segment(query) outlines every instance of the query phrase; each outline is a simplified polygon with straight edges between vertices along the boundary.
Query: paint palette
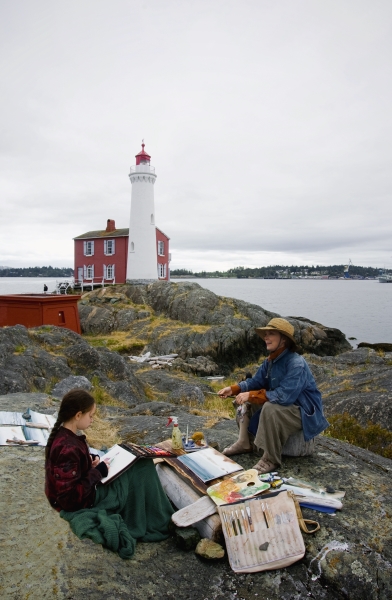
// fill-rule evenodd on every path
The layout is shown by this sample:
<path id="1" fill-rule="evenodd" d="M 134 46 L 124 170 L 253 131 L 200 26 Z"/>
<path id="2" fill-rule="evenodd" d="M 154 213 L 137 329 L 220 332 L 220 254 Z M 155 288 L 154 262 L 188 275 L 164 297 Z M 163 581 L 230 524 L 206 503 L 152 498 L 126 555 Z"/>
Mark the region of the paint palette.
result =
<path id="1" fill-rule="evenodd" d="M 259 481 L 257 469 L 249 469 L 209 487 L 206 492 L 210 497 L 218 506 L 226 504 L 229 504 L 250 498 L 262 493 L 270 488 L 270 483 Z"/>

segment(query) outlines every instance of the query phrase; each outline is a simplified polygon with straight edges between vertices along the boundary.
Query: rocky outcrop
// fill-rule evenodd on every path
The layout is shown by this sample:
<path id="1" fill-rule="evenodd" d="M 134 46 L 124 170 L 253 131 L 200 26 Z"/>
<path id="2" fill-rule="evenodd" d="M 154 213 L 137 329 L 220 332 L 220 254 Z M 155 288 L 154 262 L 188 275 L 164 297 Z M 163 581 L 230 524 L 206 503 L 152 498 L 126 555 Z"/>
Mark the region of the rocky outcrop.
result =
<path id="1" fill-rule="evenodd" d="M 173 537 L 161 543 L 148 544 L 139 543 L 133 560 L 123 562 L 118 556 L 87 540 L 82 541 L 73 535 L 68 525 L 49 506 L 43 492 L 44 453 L 42 448 L 0 447 L 0 469 L 5 482 L 0 497 L 0 508 L 3 524 L 1 535 L 6 551 L 2 553 L 2 577 L 0 583 L 0 595 L 5 598 L 28 598 L 32 600 L 78 598 L 97 600 L 108 597 L 141 600 L 148 598 L 195 600 L 252 600 L 263 597 L 273 600 L 309 600 L 388 600 L 392 595 L 391 565 L 392 559 L 392 496 L 391 461 L 336 440 L 320 437 L 313 457 L 285 458 L 279 473 L 284 476 L 295 476 L 346 491 L 342 511 L 338 511 L 335 517 L 304 509 L 304 517 L 320 521 L 321 530 L 313 536 L 304 536 L 306 553 L 303 559 L 285 570 L 238 575 L 232 572 L 226 558 L 215 561 L 200 560 L 193 552 L 179 549 Z M 107 419 L 131 436 L 138 434 L 140 440 L 156 442 L 168 437 L 166 412 L 170 413 L 172 406 L 161 402 L 150 402 L 151 410 L 148 414 L 144 403 L 131 410 L 107 406 Z M 193 415 L 182 405 L 180 422 L 204 431 L 208 440 L 217 440 L 221 447 L 236 438 L 236 426 L 233 420 L 221 420 L 212 426 L 208 424 L 207 417 Z M 0 396 L 0 410 L 25 410 L 29 406 L 54 412 L 58 403 L 50 406 L 50 399 L 43 394 Z M 234 458 L 245 468 L 250 468 L 257 460 L 257 455 L 247 454 Z"/>
<path id="2" fill-rule="evenodd" d="M 363 347 L 334 357 L 326 357 L 322 358 L 312 355 L 307 358 L 318 385 L 323 395 L 324 408 L 327 416 L 347 412 L 357 420 L 362 426 L 366 426 L 370 422 L 378 424 L 392 432 L 392 353 L 379 353 L 369 348 Z"/>
<path id="3" fill-rule="evenodd" d="M 257 359 L 265 352 L 263 343 L 255 332 L 255 327 L 264 326 L 273 316 L 280 316 L 258 306 L 239 300 L 219 296 L 195 283 L 185 282 L 177 283 L 158 282 L 148 285 L 127 285 L 101 289 L 85 294 L 79 306 L 82 331 L 87 334 L 109 334 L 114 331 L 129 331 L 129 338 L 140 342 L 141 346 L 155 354 L 178 353 L 180 359 L 191 365 L 190 360 L 202 356 L 226 369 Z M 352 348 L 343 333 L 337 329 L 329 328 L 301 317 L 288 317 L 295 329 L 296 336 L 305 351 L 321 356 L 338 354 Z"/>
<path id="4" fill-rule="evenodd" d="M 0 328 L 0 393 L 4 394 L 17 392 L 52 391 L 58 396 L 58 383 L 72 376 L 85 377 L 88 381 L 86 388 L 91 385 L 94 379 L 114 397 L 133 406 L 145 397 L 143 386 L 136 377 L 129 361 L 118 354 L 104 348 L 94 349 L 79 335 L 67 329 L 49 326 L 28 329 L 22 326 Z"/>

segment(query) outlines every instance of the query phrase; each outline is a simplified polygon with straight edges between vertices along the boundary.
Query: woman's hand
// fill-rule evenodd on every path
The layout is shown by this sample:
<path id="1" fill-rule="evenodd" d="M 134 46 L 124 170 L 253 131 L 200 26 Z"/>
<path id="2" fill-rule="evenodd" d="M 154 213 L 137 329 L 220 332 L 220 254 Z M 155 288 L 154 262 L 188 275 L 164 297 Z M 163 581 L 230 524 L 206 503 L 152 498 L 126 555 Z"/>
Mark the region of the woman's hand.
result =
<path id="1" fill-rule="evenodd" d="M 109 472 L 111 461 L 111 459 L 105 459 L 101 462 L 104 462 L 106 465 L 108 469 Z"/>
<path id="2" fill-rule="evenodd" d="M 249 400 L 249 396 L 250 396 L 249 392 L 244 392 L 237 395 L 235 400 L 236 404 L 241 405 L 245 403 Z"/>
<path id="3" fill-rule="evenodd" d="M 220 397 L 227 398 L 227 397 L 232 395 L 231 387 L 230 386 L 223 388 L 217 392 Z"/>
<path id="4" fill-rule="evenodd" d="M 95 456 L 95 457 L 92 461 L 92 467 L 96 467 L 99 464 L 100 460 L 99 456 Z"/>

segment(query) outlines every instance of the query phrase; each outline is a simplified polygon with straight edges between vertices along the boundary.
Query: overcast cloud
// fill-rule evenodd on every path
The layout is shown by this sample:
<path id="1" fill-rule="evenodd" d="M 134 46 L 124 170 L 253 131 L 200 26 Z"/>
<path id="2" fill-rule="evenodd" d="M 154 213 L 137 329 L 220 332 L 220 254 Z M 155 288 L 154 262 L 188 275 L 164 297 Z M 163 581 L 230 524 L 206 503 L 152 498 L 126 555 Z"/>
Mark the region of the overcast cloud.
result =
<path id="1" fill-rule="evenodd" d="M 69 0 L 60 3 L 49 0 L 10 0 L 0 3 L 1 126 L 0 145 L 0 266 L 73 266 L 73 237 L 90 230 L 105 228 L 107 218 L 115 219 L 117 227 L 129 227 L 131 189 L 128 174 L 143 137 L 158 176 L 155 188 L 156 224 L 171 238 L 172 268 L 210 269 L 277 264 L 340 264 L 352 259 L 352 263 L 392 268 L 391 202 L 392 60 L 392 3 L 388 0 L 162 0 Z"/>

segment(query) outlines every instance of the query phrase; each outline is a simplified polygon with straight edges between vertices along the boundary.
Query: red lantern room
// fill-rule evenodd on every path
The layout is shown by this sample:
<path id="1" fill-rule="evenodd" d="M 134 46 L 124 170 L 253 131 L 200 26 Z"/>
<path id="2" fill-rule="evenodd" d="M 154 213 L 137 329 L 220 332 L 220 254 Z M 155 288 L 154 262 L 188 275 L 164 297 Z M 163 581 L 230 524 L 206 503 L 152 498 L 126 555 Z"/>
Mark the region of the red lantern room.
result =
<path id="1" fill-rule="evenodd" d="M 143 140 L 142 146 L 142 150 L 135 156 L 136 160 L 136 165 L 144 164 L 148 164 L 149 166 L 150 162 L 151 156 L 146 153 L 144 149 L 145 147 L 144 141 Z"/>

